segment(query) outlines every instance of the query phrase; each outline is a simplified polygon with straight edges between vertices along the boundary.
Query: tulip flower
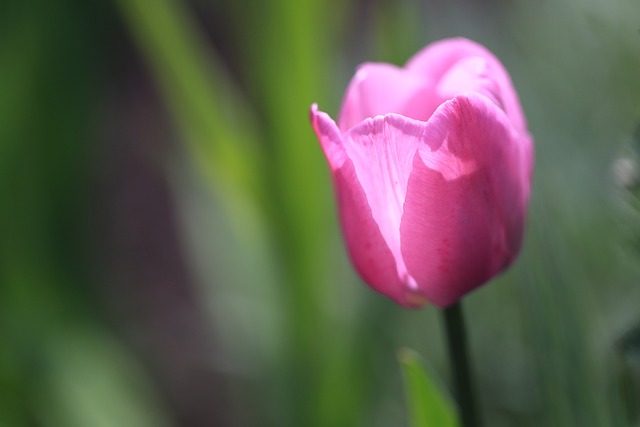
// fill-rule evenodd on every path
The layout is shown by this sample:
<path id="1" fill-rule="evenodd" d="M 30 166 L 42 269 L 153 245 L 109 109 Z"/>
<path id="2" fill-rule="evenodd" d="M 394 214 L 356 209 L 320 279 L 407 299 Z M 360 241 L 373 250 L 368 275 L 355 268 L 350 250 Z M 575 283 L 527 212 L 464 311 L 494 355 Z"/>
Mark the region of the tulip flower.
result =
<path id="1" fill-rule="evenodd" d="M 533 161 L 533 144 L 517 94 L 505 69 L 496 57 L 481 45 L 466 39 L 457 38 L 439 41 L 428 46 L 411 58 L 404 68 L 382 63 L 366 63 L 360 66 L 347 88 L 337 123 L 314 104 L 311 108 L 311 121 L 331 171 L 343 233 L 351 260 L 362 279 L 374 289 L 404 306 L 418 308 L 428 301 L 440 307 L 447 307 L 501 272 L 513 262 L 521 245 L 530 190 Z"/>

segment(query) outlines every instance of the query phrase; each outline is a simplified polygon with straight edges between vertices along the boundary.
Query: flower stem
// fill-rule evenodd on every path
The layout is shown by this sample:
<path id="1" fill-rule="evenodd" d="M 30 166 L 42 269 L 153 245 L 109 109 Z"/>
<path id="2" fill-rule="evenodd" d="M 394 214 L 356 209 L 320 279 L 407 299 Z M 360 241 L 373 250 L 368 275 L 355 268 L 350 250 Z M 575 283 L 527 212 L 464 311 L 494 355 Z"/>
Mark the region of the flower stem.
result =
<path id="1" fill-rule="evenodd" d="M 470 367 L 467 354 L 466 341 L 466 334 L 464 320 L 461 303 L 457 302 L 443 311 L 454 385 L 455 394 L 457 398 L 461 416 L 461 427 L 481 427 L 480 419 L 477 415 L 471 377 Z"/>

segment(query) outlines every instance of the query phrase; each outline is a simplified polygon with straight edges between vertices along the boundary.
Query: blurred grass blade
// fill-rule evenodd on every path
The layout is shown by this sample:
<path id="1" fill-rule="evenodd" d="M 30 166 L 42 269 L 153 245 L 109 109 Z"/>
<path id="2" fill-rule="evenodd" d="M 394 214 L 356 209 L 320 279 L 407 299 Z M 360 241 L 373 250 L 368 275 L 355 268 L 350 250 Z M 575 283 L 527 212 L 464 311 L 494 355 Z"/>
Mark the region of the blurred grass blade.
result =
<path id="1" fill-rule="evenodd" d="M 190 147 L 196 161 L 200 162 L 218 190 L 222 190 L 228 198 L 242 195 L 254 197 L 262 193 L 258 188 L 260 171 L 256 122 L 251 110 L 243 100 L 229 75 L 225 73 L 221 60 L 217 58 L 212 48 L 205 43 L 197 22 L 184 4 L 175 0 L 116 0 L 116 4 L 121 11 L 159 83 L 168 106 Z"/>
<path id="2" fill-rule="evenodd" d="M 80 427 L 84 426 L 103 427 L 129 426 L 144 427 L 169 427 L 171 423 L 161 404 L 160 399 L 143 370 L 118 342 L 102 331 L 92 328 L 86 330 L 75 328 L 71 330 L 67 328 L 61 333 L 54 331 L 50 332 L 53 336 L 44 349 L 48 359 L 47 373 L 36 394 L 38 425 L 46 427 Z"/>
<path id="3" fill-rule="evenodd" d="M 400 349 L 398 357 L 402 370 L 405 387 L 409 417 L 411 427 L 458 427 L 458 421 L 454 406 L 450 399 L 428 374 L 419 361 L 419 356 L 411 349 Z"/>

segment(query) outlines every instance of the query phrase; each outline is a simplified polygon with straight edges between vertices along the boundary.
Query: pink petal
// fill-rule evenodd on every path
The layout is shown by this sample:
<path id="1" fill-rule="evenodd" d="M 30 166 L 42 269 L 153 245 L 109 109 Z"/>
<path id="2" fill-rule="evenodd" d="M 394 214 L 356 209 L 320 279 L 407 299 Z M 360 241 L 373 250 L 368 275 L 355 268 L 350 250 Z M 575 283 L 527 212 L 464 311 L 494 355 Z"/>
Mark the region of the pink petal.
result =
<path id="1" fill-rule="evenodd" d="M 487 49 L 466 39 L 449 39 L 430 45 L 411 59 L 404 69 L 386 64 L 364 64 L 352 80 L 345 95 L 338 123 L 312 105 L 311 120 L 332 172 L 343 231 L 351 259 L 361 276 L 370 286 L 405 306 L 417 307 L 429 300 L 440 306 L 447 306 L 496 275 L 512 262 L 520 249 L 533 164 L 533 148 L 516 92 L 504 67 Z"/>
<path id="2" fill-rule="evenodd" d="M 422 148 L 413 160 L 412 173 L 408 180 L 402 220 L 400 228 L 402 256 L 408 272 L 417 282 L 422 293 L 437 306 L 446 306 L 456 301 L 464 294 L 479 286 L 510 264 L 516 255 L 520 246 L 529 190 L 529 172 L 523 166 L 531 163 L 530 141 L 515 132 L 504 112 L 485 96 L 471 94 L 457 97 L 440 106 L 429 121 Z"/>
<path id="3" fill-rule="evenodd" d="M 526 121 L 518 97 L 507 72 L 498 59 L 489 51 L 481 45 L 464 38 L 454 38 L 440 41 L 429 45 L 411 58 L 406 65 L 407 71 L 423 76 L 430 84 L 439 89 L 440 94 L 446 99 L 463 92 L 465 83 L 456 89 L 456 84 L 446 84 L 448 74 L 455 72 L 460 61 L 466 61 L 476 62 L 475 67 L 482 63 L 477 60 L 482 60 L 486 66 L 477 69 L 477 74 L 497 84 L 496 92 L 509 118 L 516 130 L 526 132 Z M 469 70 L 470 63 L 468 62 L 465 67 Z M 458 77 L 457 82 L 461 82 Z"/>
<path id="4" fill-rule="evenodd" d="M 424 122 L 415 121 L 399 115 L 390 114 L 365 120 L 346 134 L 344 146 L 348 157 L 353 163 L 357 180 L 361 184 L 373 217 L 385 242 L 396 261 L 397 275 L 403 283 L 416 287 L 414 281 L 408 276 L 400 250 L 400 225 L 408 180 L 412 170 L 412 160 L 417 151 L 424 128 Z"/>
<path id="5" fill-rule="evenodd" d="M 418 120 L 426 121 L 442 101 L 433 96 L 434 87 L 420 75 L 409 72 L 401 68 L 389 64 L 373 63 L 369 63 L 361 65 L 351 81 L 344 98 L 338 122 L 341 131 L 347 131 L 365 119 L 390 113 L 395 113 Z"/>
<path id="6" fill-rule="evenodd" d="M 311 107 L 310 114 L 310 119 L 315 133 L 319 141 L 331 170 L 334 171 L 342 166 L 346 159 L 346 154 L 343 147 L 341 134 L 335 123 L 328 114 L 318 111 L 317 104 L 314 103 Z"/>
<path id="7" fill-rule="evenodd" d="M 377 291 L 404 305 L 411 305 L 411 301 L 406 298 L 403 285 L 397 271 L 396 260 L 381 234 L 379 225 L 372 216 L 372 211 L 365 193 L 357 178 L 355 169 L 352 160 L 347 160 L 341 168 L 336 171 L 333 178 L 342 228 L 348 252 L 354 266 L 364 281 Z"/>
<path id="8" fill-rule="evenodd" d="M 311 109 L 311 121 L 332 171 L 341 223 L 349 255 L 356 269 L 365 282 L 377 291 L 408 307 L 416 307 L 424 304 L 424 298 L 405 289 L 406 273 L 404 279 L 399 275 L 395 257 L 381 232 L 380 224 L 387 224 L 378 217 L 379 222 L 373 217 L 373 206 L 379 208 L 380 199 L 373 200 L 374 206 L 365 192 L 364 186 L 370 190 L 372 186 L 371 178 L 363 168 L 366 156 L 371 153 L 361 152 L 358 146 L 354 146 L 353 137 L 345 135 L 346 143 L 344 143 L 336 125 L 330 117 L 323 112 L 319 112 L 315 103 Z M 366 133 L 369 122 L 358 127 L 360 134 L 355 136 L 357 142 Z M 397 254 L 399 258 L 399 233 L 396 229 L 395 244 Z M 354 163 L 357 163 L 360 174 L 366 176 L 358 176 Z M 400 214 L 398 214 L 397 222 L 399 227 Z M 368 148 L 375 148 L 368 143 Z M 381 116 L 378 120 L 385 121 Z M 404 180 L 406 186 L 407 175 Z"/>

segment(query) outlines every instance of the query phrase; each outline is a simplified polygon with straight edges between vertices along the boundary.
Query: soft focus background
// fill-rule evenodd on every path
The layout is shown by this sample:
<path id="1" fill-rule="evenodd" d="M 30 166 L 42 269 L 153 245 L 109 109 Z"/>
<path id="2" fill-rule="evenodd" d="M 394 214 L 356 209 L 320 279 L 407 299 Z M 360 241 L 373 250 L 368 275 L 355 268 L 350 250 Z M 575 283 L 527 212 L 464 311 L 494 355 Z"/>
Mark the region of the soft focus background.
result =
<path id="1" fill-rule="evenodd" d="M 0 427 L 169 426 L 387 427 L 408 425 L 397 352 L 402 346 L 417 349 L 434 375 L 446 384 L 449 376 L 438 309 L 404 310 L 366 288 L 353 273 L 342 245 L 325 161 L 307 119 L 311 102 L 335 116 L 343 93 L 357 64 L 366 61 L 404 62 L 427 43 L 449 36 L 465 36 L 485 44 L 505 63 L 520 94 L 536 144 L 535 184 L 524 248 L 518 261 L 508 273 L 464 299 L 476 382 L 486 426 L 638 426 L 640 413 L 640 8 L 635 0 L 483 0 L 351 0 L 112 0 L 3 0 L 0 6 Z"/>

